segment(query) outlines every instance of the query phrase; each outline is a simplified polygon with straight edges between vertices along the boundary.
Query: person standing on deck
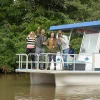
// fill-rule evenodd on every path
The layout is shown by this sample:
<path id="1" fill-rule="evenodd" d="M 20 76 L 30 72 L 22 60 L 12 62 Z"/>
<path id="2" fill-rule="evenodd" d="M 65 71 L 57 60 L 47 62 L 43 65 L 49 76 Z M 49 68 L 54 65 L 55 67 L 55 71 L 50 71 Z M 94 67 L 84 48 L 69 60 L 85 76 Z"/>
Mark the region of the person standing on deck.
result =
<path id="1" fill-rule="evenodd" d="M 61 47 L 61 52 L 64 54 L 68 54 L 68 49 L 69 51 L 68 47 L 69 49 L 69 41 L 67 36 L 63 34 L 63 33 L 60 29 L 58 32 L 58 42 L 60 43 Z M 64 62 L 67 62 L 67 55 L 63 55 L 64 65 L 64 69 L 67 69 L 67 63 Z"/>
<path id="2" fill-rule="evenodd" d="M 74 47 L 73 49 L 71 44 L 69 44 L 69 49 L 68 54 L 74 54 Z M 74 55 L 69 55 L 72 57 L 74 57 Z"/>
<path id="3" fill-rule="evenodd" d="M 49 53 L 53 53 L 55 54 L 50 54 L 48 55 L 49 59 L 49 65 L 47 69 L 47 70 L 51 70 L 50 69 L 51 60 L 53 59 L 55 63 L 54 64 L 54 70 L 56 70 L 56 56 L 57 50 L 58 44 L 57 46 L 57 41 L 55 33 L 51 32 L 50 37 L 49 39 L 48 37 L 47 44 L 48 51 Z"/>
<path id="4" fill-rule="evenodd" d="M 40 27 L 38 27 L 37 32 L 37 36 L 36 45 L 36 49 L 35 53 L 40 54 L 40 53 L 44 53 L 45 52 L 45 48 L 44 47 L 46 46 L 46 42 L 47 38 L 45 36 L 45 30 L 43 28 L 40 33 Z M 40 65 L 40 69 L 43 70 L 44 66 L 44 63 L 41 63 Z M 41 61 L 44 61 L 44 56 L 45 55 L 41 54 Z M 35 65 L 36 69 L 38 67 L 37 64 L 37 62 Z M 36 57 L 36 61 L 38 60 L 37 55 Z"/>
<path id="5" fill-rule="evenodd" d="M 32 30 L 27 37 L 27 39 L 26 37 L 27 43 L 26 54 L 28 55 L 30 53 L 35 53 L 36 41 L 36 36 L 34 32 Z M 31 55 L 32 62 L 33 61 L 35 61 L 35 55 Z M 33 63 L 32 68 L 35 68 L 35 63 Z"/>

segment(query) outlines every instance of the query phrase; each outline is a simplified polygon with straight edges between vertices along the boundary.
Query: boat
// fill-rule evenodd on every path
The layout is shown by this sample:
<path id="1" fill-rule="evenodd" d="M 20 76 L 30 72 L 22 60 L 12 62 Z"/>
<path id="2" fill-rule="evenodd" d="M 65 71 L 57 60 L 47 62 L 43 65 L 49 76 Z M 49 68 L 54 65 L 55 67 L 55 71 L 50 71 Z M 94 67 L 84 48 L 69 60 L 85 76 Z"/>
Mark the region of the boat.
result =
<path id="1" fill-rule="evenodd" d="M 82 40 L 79 54 L 71 54 L 74 55 L 73 61 L 72 59 L 70 62 L 70 60 L 65 63 L 72 65 L 70 66 L 72 70 L 63 70 L 63 63 L 62 57 L 64 54 L 59 53 L 56 58 L 56 64 L 57 62 L 59 66 L 60 64 L 60 68 L 55 70 L 48 70 L 46 69 L 49 62 L 48 62 L 47 58 L 49 53 L 44 53 L 45 59 L 46 59 L 45 62 L 40 62 L 39 59 L 40 55 L 36 54 L 33 54 L 34 55 L 38 57 L 38 62 L 34 61 L 36 63 L 38 63 L 38 68 L 36 69 L 32 69 L 32 62 L 30 59 L 29 61 L 29 56 L 32 55 L 32 54 L 27 55 L 28 54 L 16 54 L 18 57 L 18 61 L 16 62 L 20 65 L 19 66 L 16 70 L 16 72 L 21 72 L 30 73 L 30 83 L 33 84 L 53 83 L 56 85 L 54 86 L 59 86 L 76 85 L 100 85 L 100 60 L 99 62 L 100 56 L 100 20 L 96 20 L 98 21 L 83 22 L 71 24 L 58 25 L 54 26 L 50 26 L 50 31 L 58 31 L 56 30 L 68 31 L 66 30 L 70 31 L 69 40 L 73 34 L 77 34 L 79 32 L 83 34 L 83 36 Z M 39 63 L 45 63 L 45 68 L 44 70 L 40 70 L 39 67 Z M 70 54 L 65 54 L 68 56 L 70 56 Z M 76 33 L 73 32 L 77 31 L 76 32 Z M 30 67 L 29 65 L 30 63 Z M 57 66 L 56 67 L 57 69 Z"/>

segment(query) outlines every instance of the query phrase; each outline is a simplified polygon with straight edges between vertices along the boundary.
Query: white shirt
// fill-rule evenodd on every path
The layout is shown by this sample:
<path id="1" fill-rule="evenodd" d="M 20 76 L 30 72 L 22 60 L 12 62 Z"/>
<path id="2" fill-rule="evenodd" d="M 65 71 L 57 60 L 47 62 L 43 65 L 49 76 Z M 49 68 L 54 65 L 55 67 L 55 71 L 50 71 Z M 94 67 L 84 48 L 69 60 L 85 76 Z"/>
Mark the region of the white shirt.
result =
<path id="1" fill-rule="evenodd" d="M 69 41 L 67 36 L 65 35 L 64 34 L 61 38 L 61 44 L 62 50 L 68 49 L 69 47 Z"/>

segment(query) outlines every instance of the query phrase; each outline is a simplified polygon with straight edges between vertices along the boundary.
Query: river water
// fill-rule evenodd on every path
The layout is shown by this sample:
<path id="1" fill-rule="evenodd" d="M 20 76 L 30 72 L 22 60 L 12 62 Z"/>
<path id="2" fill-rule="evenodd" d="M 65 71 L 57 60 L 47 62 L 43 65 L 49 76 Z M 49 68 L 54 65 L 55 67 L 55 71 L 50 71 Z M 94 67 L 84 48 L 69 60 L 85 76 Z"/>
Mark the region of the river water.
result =
<path id="1" fill-rule="evenodd" d="M 100 100 L 100 87 L 99 85 L 95 86 L 73 86 L 59 87 L 55 87 L 54 84 L 50 84 L 34 85 L 30 85 L 30 83 L 29 74 L 24 74 L 20 73 L 22 74 L 0 74 L 0 100 Z"/>

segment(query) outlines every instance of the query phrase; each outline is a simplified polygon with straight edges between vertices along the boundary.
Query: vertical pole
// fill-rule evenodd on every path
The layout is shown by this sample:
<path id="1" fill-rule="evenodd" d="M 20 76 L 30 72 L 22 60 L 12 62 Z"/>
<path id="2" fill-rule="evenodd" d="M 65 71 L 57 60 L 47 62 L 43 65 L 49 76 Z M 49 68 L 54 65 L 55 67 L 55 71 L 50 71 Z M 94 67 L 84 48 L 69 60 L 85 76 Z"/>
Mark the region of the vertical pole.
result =
<path id="1" fill-rule="evenodd" d="M 73 71 L 75 71 L 75 56 L 77 55 L 74 55 L 74 62 Z"/>
<path id="2" fill-rule="evenodd" d="M 31 60 L 31 70 L 32 68 L 32 64 L 33 62 L 31 58 Z M 33 54 L 30 54 L 31 57 Z"/>
<path id="3" fill-rule="evenodd" d="M 86 28 L 84 31 L 82 42 L 80 47 L 80 51 L 82 54 L 81 50 L 83 45 L 84 39 L 86 32 Z"/>
<path id="4" fill-rule="evenodd" d="M 31 70 L 32 68 L 32 63 L 33 61 L 31 59 Z"/>
<path id="5" fill-rule="evenodd" d="M 19 55 L 19 70 L 20 68 L 20 53 Z"/>
<path id="6" fill-rule="evenodd" d="M 46 54 L 46 63 L 47 61 L 45 69 L 47 69 L 49 65 L 48 64 L 48 56 L 47 55 L 49 54 Z"/>
<path id="7" fill-rule="evenodd" d="M 88 48 L 87 46 L 88 50 L 89 50 L 91 39 L 91 35 L 89 38 Z"/>
<path id="8" fill-rule="evenodd" d="M 38 58 L 37 63 L 37 69 L 39 69 L 39 56 L 41 56 L 37 54 L 37 60 Z"/>
<path id="9" fill-rule="evenodd" d="M 60 62 L 57 63 L 60 63 L 60 70 L 60 72 L 62 68 L 61 68 L 63 65 L 62 64 L 62 60 L 63 60 L 61 52 L 60 51 L 59 57 L 60 55 Z"/>
<path id="10" fill-rule="evenodd" d="M 71 37 L 73 30 L 72 28 L 69 36 L 69 44 L 70 42 Z"/>
<path id="11" fill-rule="evenodd" d="M 94 66 L 95 58 L 95 54 L 92 54 L 92 71 L 94 71 Z"/>
<path id="12" fill-rule="evenodd" d="M 70 41 L 72 34 L 73 30 L 72 28 L 69 36 L 69 43 L 70 45 Z M 74 61 L 74 65 L 73 68 L 74 66 L 73 70 L 75 70 L 75 59 Z M 68 60 L 67 61 L 67 65 L 69 65 Z M 70 55 L 67 55 L 67 59 L 68 57 Z"/>
<path id="13" fill-rule="evenodd" d="M 26 55 L 26 69 L 28 69 L 28 55 Z"/>
<path id="14" fill-rule="evenodd" d="M 21 55 L 21 68 L 22 70 L 22 65 L 23 55 Z"/>

